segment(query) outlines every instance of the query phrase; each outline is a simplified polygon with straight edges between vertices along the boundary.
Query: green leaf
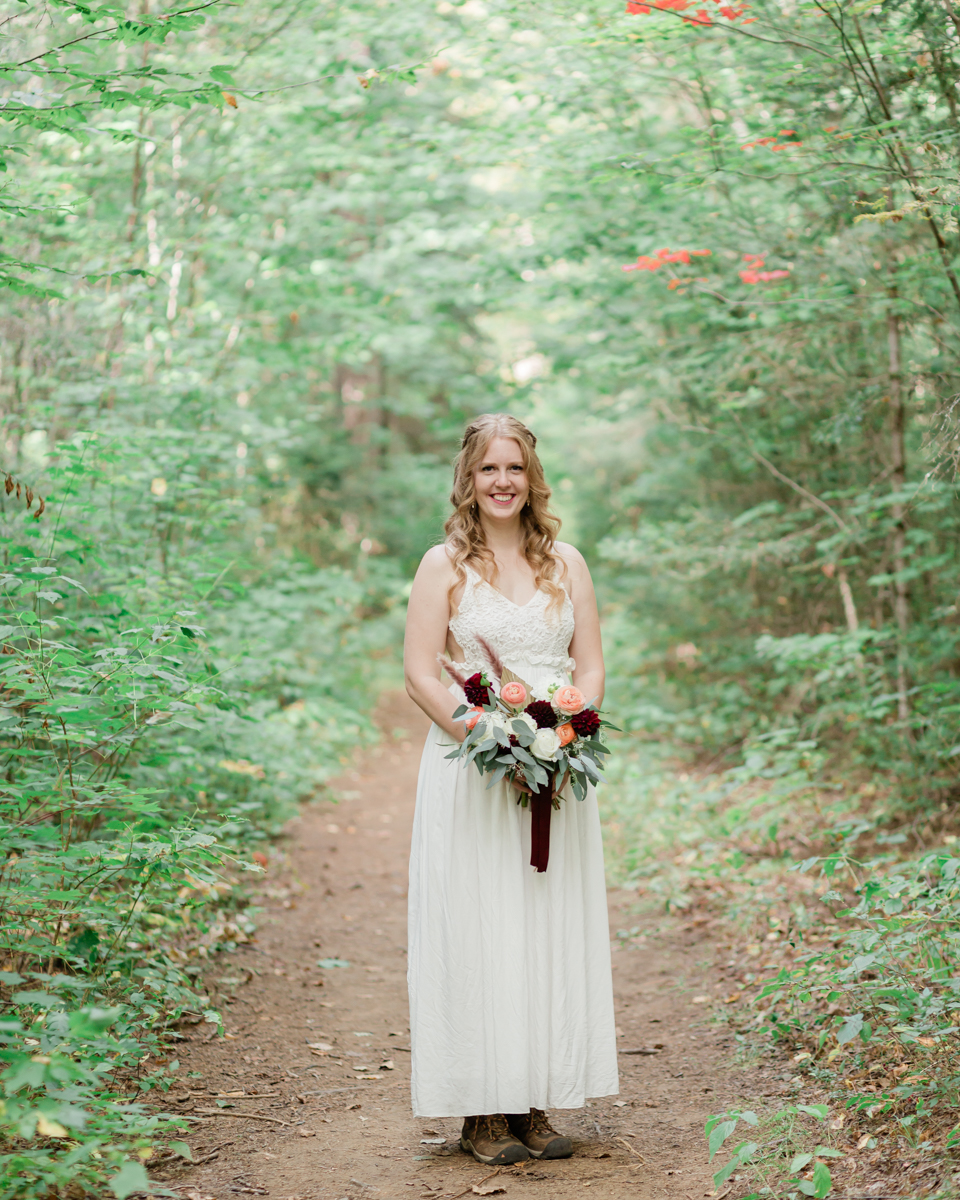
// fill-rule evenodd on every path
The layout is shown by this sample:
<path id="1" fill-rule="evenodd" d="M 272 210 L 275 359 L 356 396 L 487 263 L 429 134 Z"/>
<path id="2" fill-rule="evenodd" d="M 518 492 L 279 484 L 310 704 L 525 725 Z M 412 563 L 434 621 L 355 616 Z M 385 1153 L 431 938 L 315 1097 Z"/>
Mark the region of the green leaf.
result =
<path id="1" fill-rule="evenodd" d="M 862 1012 L 847 1017 L 844 1021 L 837 1033 L 837 1040 L 840 1045 L 846 1044 L 852 1041 L 859 1035 L 864 1024 Z"/>
<path id="2" fill-rule="evenodd" d="M 11 999 L 12 1003 L 45 1008 L 60 1006 L 64 1003 L 60 997 L 39 991 L 20 991 L 12 995 Z"/>
<path id="3" fill-rule="evenodd" d="M 811 1193 L 814 1197 L 821 1198 L 827 1197 L 832 1187 L 832 1181 L 830 1171 L 824 1163 L 817 1162 L 814 1168 L 812 1182 L 815 1190 Z"/>
<path id="4" fill-rule="evenodd" d="M 232 73 L 236 68 L 223 64 L 211 66 L 208 70 L 210 77 L 218 83 L 226 84 L 231 86 L 235 86 L 235 82 Z"/>
<path id="5" fill-rule="evenodd" d="M 118 1200 L 124 1200 L 135 1192 L 149 1192 L 151 1188 L 150 1180 L 142 1163 L 134 1160 L 127 1160 L 123 1165 L 118 1173 L 108 1181 L 108 1186 Z"/>
<path id="6" fill-rule="evenodd" d="M 719 1171 L 713 1177 L 715 1188 L 719 1188 L 734 1172 L 752 1158 L 759 1148 L 758 1143 L 744 1142 L 739 1145 L 734 1152 L 734 1157 Z"/>
<path id="7" fill-rule="evenodd" d="M 709 1161 L 713 1158 L 728 1136 L 734 1132 L 737 1123 L 736 1119 L 723 1121 L 716 1125 L 710 1133 L 708 1139 Z"/>
<path id="8" fill-rule="evenodd" d="M 318 961 L 316 965 L 324 969 L 345 968 L 350 967 L 351 963 L 347 960 L 336 958 L 323 958 Z"/>

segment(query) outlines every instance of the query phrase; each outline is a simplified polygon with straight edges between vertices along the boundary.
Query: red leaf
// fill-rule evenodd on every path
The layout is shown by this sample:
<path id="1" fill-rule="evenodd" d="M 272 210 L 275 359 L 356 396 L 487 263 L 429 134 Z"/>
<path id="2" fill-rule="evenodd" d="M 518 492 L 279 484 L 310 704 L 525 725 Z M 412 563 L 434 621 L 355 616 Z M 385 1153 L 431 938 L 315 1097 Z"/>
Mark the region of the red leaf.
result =
<path id="1" fill-rule="evenodd" d="M 664 263 L 674 263 L 689 264 L 692 256 L 710 256 L 712 252 L 708 249 L 692 250 L 683 249 L 675 251 L 665 248 L 657 251 L 655 256 L 640 255 L 635 263 L 623 266 L 622 270 L 626 272 L 637 270 L 657 271 Z"/>

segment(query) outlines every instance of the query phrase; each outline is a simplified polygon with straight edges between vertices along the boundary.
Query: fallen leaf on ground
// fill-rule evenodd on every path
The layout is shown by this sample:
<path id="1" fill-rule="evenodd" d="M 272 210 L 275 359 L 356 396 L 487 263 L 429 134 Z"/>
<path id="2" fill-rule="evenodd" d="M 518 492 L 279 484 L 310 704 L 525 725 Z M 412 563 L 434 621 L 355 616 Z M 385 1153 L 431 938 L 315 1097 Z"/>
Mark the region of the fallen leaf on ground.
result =
<path id="1" fill-rule="evenodd" d="M 472 1193 L 483 1196 L 505 1193 L 506 1189 L 503 1186 L 492 1183 L 488 1184 L 474 1185 L 470 1188 Z"/>
<path id="2" fill-rule="evenodd" d="M 709 998 L 706 996 L 698 996 L 691 999 L 691 1003 L 696 1004 L 700 1004 L 707 1003 Z"/>
<path id="3" fill-rule="evenodd" d="M 395 1066 L 392 1059 L 388 1059 L 381 1063 L 379 1069 L 382 1070 L 394 1070 Z"/>
<path id="4" fill-rule="evenodd" d="M 438 1136 L 436 1137 L 424 1138 L 420 1140 L 420 1145 L 443 1145 L 446 1139 L 442 1136 Z"/>
<path id="5" fill-rule="evenodd" d="M 618 1101 L 613 1104 L 614 1107 L 625 1107 L 628 1103 L 624 1101 Z"/>
<path id="6" fill-rule="evenodd" d="M 618 1053 L 625 1055 L 655 1055 L 660 1052 L 660 1048 L 654 1047 L 641 1047 L 637 1048 L 621 1049 Z"/>
<path id="7" fill-rule="evenodd" d="M 316 1131 L 312 1130 L 306 1130 L 302 1129 L 298 1131 L 299 1136 L 304 1137 L 312 1137 L 316 1136 Z"/>

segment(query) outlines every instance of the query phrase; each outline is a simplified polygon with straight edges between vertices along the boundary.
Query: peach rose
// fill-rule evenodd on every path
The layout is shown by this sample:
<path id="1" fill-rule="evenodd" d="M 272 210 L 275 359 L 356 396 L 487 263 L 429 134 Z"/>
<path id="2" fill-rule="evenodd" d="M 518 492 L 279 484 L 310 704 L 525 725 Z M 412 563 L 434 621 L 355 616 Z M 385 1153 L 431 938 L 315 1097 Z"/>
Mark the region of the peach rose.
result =
<path id="1" fill-rule="evenodd" d="M 469 710 L 464 719 L 467 730 L 473 730 L 484 711 L 481 707 L 474 707 Z"/>
<path id="2" fill-rule="evenodd" d="M 500 697 L 504 702 L 512 707 L 519 707 L 525 703 L 527 697 L 526 690 L 522 684 L 513 680 L 503 686 L 500 693 Z"/>
<path id="3" fill-rule="evenodd" d="M 565 714 L 572 715 L 580 712 L 585 706 L 585 699 L 581 691 L 573 685 L 564 685 L 557 690 L 552 697 L 552 701 L 555 707 Z"/>
<path id="4" fill-rule="evenodd" d="M 556 727 L 556 732 L 559 738 L 560 746 L 565 746 L 574 740 L 576 735 L 572 725 L 569 723 L 565 723 Z"/>

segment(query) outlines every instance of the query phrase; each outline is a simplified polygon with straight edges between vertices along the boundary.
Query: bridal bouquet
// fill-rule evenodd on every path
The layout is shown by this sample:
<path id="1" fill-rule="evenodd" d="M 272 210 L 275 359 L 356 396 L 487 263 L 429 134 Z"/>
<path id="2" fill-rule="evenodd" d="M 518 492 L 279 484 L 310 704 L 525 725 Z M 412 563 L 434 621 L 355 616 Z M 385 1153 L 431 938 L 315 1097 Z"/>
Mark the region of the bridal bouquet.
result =
<path id="1" fill-rule="evenodd" d="M 440 660 L 450 676 L 463 688 L 467 702 L 454 712 L 453 719 L 464 719 L 468 731 L 465 740 L 447 757 L 475 763 L 481 774 L 491 774 L 488 789 L 504 778 L 520 790 L 519 803 L 531 806 L 533 818 L 531 863 L 539 872 L 546 869 L 549 852 L 549 825 L 551 808 L 559 808 L 559 797 L 568 781 L 578 801 L 586 798 L 588 782 L 600 783 L 604 757 L 610 752 L 601 731 L 613 727 L 576 687 L 554 678 L 532 687 L 502 665 L 494 652 L 483 644 L 492 671 L 465 676 L 455 663 L 445 657 Z"/>

